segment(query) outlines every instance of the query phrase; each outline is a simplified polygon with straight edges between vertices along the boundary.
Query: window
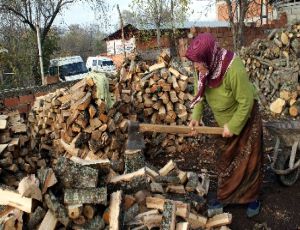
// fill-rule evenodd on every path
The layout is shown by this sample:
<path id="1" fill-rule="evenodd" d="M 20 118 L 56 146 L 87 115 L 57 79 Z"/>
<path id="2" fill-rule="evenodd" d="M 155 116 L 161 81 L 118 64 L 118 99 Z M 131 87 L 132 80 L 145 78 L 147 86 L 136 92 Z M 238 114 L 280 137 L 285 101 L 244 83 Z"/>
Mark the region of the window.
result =
<path id="1" fill-rule="evenodd" d="M 92 66 L 96 66 L 97 64 L 97 60 L 93 60 L 92 65 Z"/>

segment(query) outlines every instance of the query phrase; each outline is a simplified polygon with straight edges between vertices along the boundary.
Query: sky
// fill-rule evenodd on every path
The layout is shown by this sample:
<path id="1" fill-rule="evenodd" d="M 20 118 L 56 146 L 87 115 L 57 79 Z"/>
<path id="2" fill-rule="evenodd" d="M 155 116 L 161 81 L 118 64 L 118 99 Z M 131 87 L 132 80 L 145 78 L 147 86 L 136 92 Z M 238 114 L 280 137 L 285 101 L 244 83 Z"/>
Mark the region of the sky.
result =
<path id="1" fill-rule="evenodd" d="M 73 24 L 78 24 L 82 25 L 97 24 L 97 20 L 93 11 L 86 3 L 78 2 L 67 9 L 60 15 L 56 18 L 54 24 L 66 27 Z M 194 10 L 188 14 L 190 14 L 189 21 L 211 21 L 216 20 L 215 11 L 214 7 L 210 8 L 206 16 L 202 11 L 207 11 L 207 4 L 212 1 L 200 0 L 192 0 L 192 4 L 190 8 Z M 112 4 L 119 4 L 120 10 L 129 10 L 129 5 L 131 2 L 131 0 L 110 0 L 109 2 Z M 112 24 L 118 24 L 118 13 L 115 7 L 113 13 L 117 16 L 112 16 Z M 113 31 L 114 29 L 112 26 L 109 30 Z"/>

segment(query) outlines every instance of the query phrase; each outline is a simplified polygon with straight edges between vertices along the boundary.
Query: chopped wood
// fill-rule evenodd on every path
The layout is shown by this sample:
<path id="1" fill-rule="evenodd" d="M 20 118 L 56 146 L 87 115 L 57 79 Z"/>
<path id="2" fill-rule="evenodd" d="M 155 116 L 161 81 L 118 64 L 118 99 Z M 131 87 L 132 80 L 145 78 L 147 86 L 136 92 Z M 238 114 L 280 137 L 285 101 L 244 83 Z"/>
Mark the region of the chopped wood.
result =
<path id="1" fill-rule="evenodd" d="M 7 190 L 2 188 L 0 188 L 0 205 L 8 205 L 19 209 L 25 212 L 30 213 L 31 213 L 32 209 L 32 200 L 33 199 L 24 197 L 16 192 Z"/>
<path id="2" fill-rule="evenodd" d="M 122 229 L 120 220 L 121 212 L 122 195 L 122 191 L 118 191 L 111 194 L 110 204 L 109 211 L 110 209 L 109 225 L 109 229 L 112 230 L 117 230 Z"/>
<path id="3" fill-rule="evenodd" d="M 111 165 L 111 163 L 109 159 L 105 159 L 93 160 L 85 159 L 85 160 L 78 157 L 73 156 L 69 159 L 76 163 L 82 166 L 87 166 L 98 169 L 101 169 L 101 172 L 108 172 Z"/>
<path id="4" fill-rule="evenodd" d="M 163 61 L 162 63 L 158 63 L 153 65 L 149 67 L 149 72 L 154 72 L 152 71 L 158 70 L 167 66 L 165 64 Z"/>
<path id="5" fill-rule="evenodd" d="M 83 208 L 83 215 L 88 219 L 93 219 L 95 214 L 95 208 L 93 206 L 86 204 L 85 204 Z"/>
<path id="6" fill-rule="evenodd" d="M 163 186 L 159 183 L 152 182 L 150 185 L 151 192 L 156 193 L 164 193 L 164 191 Z"/>
<path id="7" fill-rule="evenodd" d="M 69 205 L 66 207 L 68 211 L 68 214 L 69 218 L 73 219 L 77 219 L 81 214 L 82 213 L 83 205 L 81 204 L 76 204 L 72 205 Z"/>
<path id="8" fill-rule="evenodd" d="M 162 176 L 165 176 L 176 167 L 176 163 L 172 160 L 170 160 L 164 167 L 159 170 L 159 174 Z"/>
<path id="9" fill-rule="evenodd" d="M 127 223 L 133 220 L 135 216 L 139 214 L 139 204 L 135 203 L 134 205 L 129 208 L 130 209 L 125 210 L 124 217 L 124 222 Z"/>
<path id="10" fill-rule="evenodd" d="M 208 220 L 205 227 L 209 229 L 216 227 L 219 227 L 225 225 L 231 224 L 232 220 L 232 214 L 228 213 L 224 213 L 216 215 L 213 217 L 208 219 Z"/>
<path id="11" fill-rule="evenodd" d="M 2 130 L 6 129 L 8 124 L 7 120 L 4 120 L 0 119 L 0 130 Z"/>
<path id="12" fill-rule="evenodd" d="M 142 150 L 125 150 L 124 156 L 125 166 L 125 173 L 131 173 L 136 171 L 144 167 L 145 167 L 145 158 Z"/>
<path id="13" fill-rule="evenodd" d="M 0 144 L 0 154 L 5 151 L 6 147 L 7 149 L 8 144 Z"/>
<path id="14" fill-rule="evenodd" d="M 163 211 L 162 215 L 163 215 L 162 219 L 161 228 L 163 230 L 175 230 L 176 224 L 176 206 L 175 202 L 168 200 L 164 203 Z"/>
<path id="15" fill-rule="evenodd" d="M 103 188 L 95 188 L 75 189 L 65 189 L 64 194 L 64 203 L 67 204 L 71 205 L 76 204 L 101 204 L 106 205 L 107 201 L 107 191 L 106 187 L 101 187 Z"/>
<path id="16" fill-rule="evenodd" d="M 47 206 L 53 213 L 59 222 L 60 222 L 65 226 L 67 226 L 68 225 L 70 220 L 69 220 L 68 216 L 67 211 L 64 205 L 62 205 L 51 191 L 49 191 L 44 197 L 45 202 Z"/>
<path id="17" fill-rule="evenodd" d="M 204 227 L 206 227 L 207 219 L 206 217 L 196 214 L 192 213 L 189 213 L 188 218 L 187 216 L 187 221 L 188 221 L 192 229 L 206 228 Z"/>
<path id="18" fill-rule="evenodd" d="M 145 176 L 146 174 L 146 169 L 144 168 L 142 168 L 137 171 L 130 173 L 122 175 L 116 176 L 111 179 L 110 183 L 116 183 L 130 181 L 137 177 Z"/>
<path id="19" fill-rule="evenodd" d="M 99 170 L 86 166 L 83 166 L 72 161 L 64 157 L 60 157 L 57 162 L 55 169 L 56 174 L 61 183 L 63 184 L 65 188 L 93 188 L 97 187 L 98 183 Z"/>
<path id="20" fill-rule="evenodd" d="M 143 221 L 142 219 L 144 225 L 147 226 L 148 229 L 151 229 L 156 227 L 160 227 L 162 220 L 162 215 L 158 215 L 160 214 L 156 215 L 148 215 L 143 217 Z"/>
<path id="21" fill-rule="evenodd" d="M 33 198 L 40 201 L 42 200 L 42 195 L 41 191 L 38 186 L 39 182 L 37 178 L 35 178 L 35 175 L 29 175 L 31 176 L 24 177 L 20 182 L 18 187 L 18 191 L 20 195 L 25 196 L 23 197 Z"/>
<path id="22" fill-rule="evenodd" d="M 42 209 L 39 205 L 35 210 L 30 216 L 29 220 L 27 224 L 28 229 L 36 229 L 36 226 L 41 223 L 46 214 L 46 212 L 43 208 Z"/>
<path id="23" fill-rule="evenodd" d="M 185 185 L 169 185 L 168 187 L 167 185 L 166 192 L 172 193 L 183 194 L 187 193 L 186 192 L 184 186 Z"/>
<path id="24" fill-rule="evenodd" d="M 42 190 L 41 189 L 42 194 L 45 194 L 48 188 L 49 188 L 58 182 L 53 171 L 51 168 L 42 168 L 37 171 L 37 175 L 40 181 Z"/>
<path id="25" fill-rule="evenodd" d="M 152 209 L 154 209 L 163 210 L 164 204 L 166 200 L 167 199 L 164 199 L 156 197 L 147 197 L 146 200 L 146 204 L 147 208 Z M 174 201 L 176 205 L 176 215 L 185 218 L 187 217 L 190 209 L 190 206 L 186 203 L 184 203 L 180 201 Z"/>
<path id="26" fill-rule="evenodd" d="M 158 176 L 160 175 L 155 171 L 148 167 L 145 167 L 146 174 L 153 178 L 157 177 Z"/>
<path id="27" fill-rule="evenodd" d="M 180 76 L 180 73 L 175 69 L 171 67 L 170 66 L 169 70 L 176 78 Z"/>
<path id="28" fill-rule="evenodd" d="M 189 230 L 189 223 L 187 222 L 180 222 L 176 224 L 176 230 Z"/>
<path id="29" fill-rule="evenodd" d="M 271 103 L 270 107 L 270 111 L 276 114 L 280 114 L 283 110 L 283 108 L 285 105 L 285 100 L 281 99 L 282 98 L 278 98 L 273 102 Z"/>
<path id="30" fill-rule="evenodd" d="M 39 230 L 46 230 L 44 229 L 50 230 L 54 230 L 56 227 L 58 221 L 57 219 L 50 209 L 49 209 L 46 214 L 38 229 Z"/>

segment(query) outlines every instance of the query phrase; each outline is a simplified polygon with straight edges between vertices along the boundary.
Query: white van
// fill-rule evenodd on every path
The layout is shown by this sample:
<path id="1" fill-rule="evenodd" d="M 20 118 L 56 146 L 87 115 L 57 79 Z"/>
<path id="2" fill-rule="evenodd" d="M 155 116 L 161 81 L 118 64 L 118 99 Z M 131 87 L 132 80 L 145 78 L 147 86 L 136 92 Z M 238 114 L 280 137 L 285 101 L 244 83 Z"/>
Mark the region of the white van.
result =
<path id="1" fill-rule="evenodd" d="M 50 76 L 56 76 L 58 75 L 60 81 L 70 81 L 80 79 L 82 79 L 87 75 L 88 71 L 84 63 L 82 58 L 79 56 L 70 56 L 66 57 L 62 57 L 50 60 L 49 73 Z"/>
<path id="2" fill-rule="evenodd" d="M 86 66 L 89 71 L 104 72 L 109 73 L 113 73 L 116 71 L 116 67 L 112 60 L 113 59 L 107 58 L 109 57 L 100 56 L 96 56 L 94 57 L 88 57 L 87 59 Z"/>

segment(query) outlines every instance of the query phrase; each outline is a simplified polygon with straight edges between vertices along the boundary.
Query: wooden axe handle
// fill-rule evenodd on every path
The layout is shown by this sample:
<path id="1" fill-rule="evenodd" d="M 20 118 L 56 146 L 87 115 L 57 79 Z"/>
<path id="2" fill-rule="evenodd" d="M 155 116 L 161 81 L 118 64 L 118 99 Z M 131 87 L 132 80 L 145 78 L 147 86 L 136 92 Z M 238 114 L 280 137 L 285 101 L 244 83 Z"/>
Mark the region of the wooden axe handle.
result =
<path id="1" fill-rule="evenodd" d="M 191 132 L 191 128 L 189 126 L 175 125 L 166 125 L 146 124 L 141 124 L 140 122 L 139 127 L 139 131 L 142 132 L 148 132 L 146 131 L 153 132 L 165 133 L 182 134 L 188 134 Z M 198 132 L 196 133 L 207 134 L 217 134 L 222 135 L 223 131 L 223 128 L 219 127 L 198 126 L 197 126 L 195 129 Z"/>

